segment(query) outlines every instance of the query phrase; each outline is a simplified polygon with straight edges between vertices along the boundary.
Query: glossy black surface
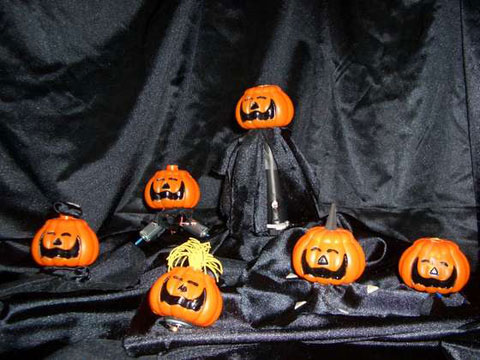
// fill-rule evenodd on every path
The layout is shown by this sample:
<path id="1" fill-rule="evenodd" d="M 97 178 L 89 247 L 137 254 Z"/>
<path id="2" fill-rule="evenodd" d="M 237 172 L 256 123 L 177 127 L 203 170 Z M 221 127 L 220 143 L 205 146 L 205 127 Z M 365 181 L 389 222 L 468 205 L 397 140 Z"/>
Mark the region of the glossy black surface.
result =
<path id="1" fill-rule="evenodd" d="M 153 184 L 150 188 L 150 196 L 153 201 L 159 201 L 163 199 L 175 200 L 179 200 L 183 199 L 185 190 L 185 185 L 183 181 L 182 181 L 178 191 L 174 192 L 165 188 L 166 187 L 164 186 L 169 184 L 165 184 L 162 188 L 160 192 L 155 192 Z"/>
<path id="2" fill-rule="evenodd" d="M 412 265 L 411 274 L 411 278 L 414 283 L 423 285 L 427 287 L 444 288 L 448 289 L 453 287 L 457 279 L 457 271 L 454 266 L 452 273 L 448 279 L 442 281 L 433 277 L 427 278 L 421 276 L 418 271 L 418 257 Z"/>
<path id="3" fill-rule="evenodd" d="M 302 267 L 304 274 L 315 276 L 313 277 L 329 278 L 337 280 L 342 279 L 346 274 L 348 263 L 348 259 L 346 254 L 345 254 L 341 265 L 338 269 L 334 271 L 327 268 L 319 267 L 311 267 L 308 263 L 306 259 L 306 249 L 302 255 Z M 328 262 L 323 255 L 318 259 L 318 265 L 328 265 Z"/>
<path id="4" fill-rule="evenodd" d="M 160 292 L 159 297 L 161 302 L 165 302 L 170 305 L 178 305 L 186 309 L 191 310 L 196 312 L 200 310 L 205 302 L 206 294 L 206 290 L 204 289 L 201 295 L 196 298 L 192 299 L 188 299 L 182 296 L 178 296 L 170 294 L 166 289 L 166 285 L 169 279 L 168 277 L 164 283 Z M 182 289 L 180 286 L 178 290 L 180 292 L 186 292 L 188 288 Z"/>
<path id="5" fill-rule="evenodd" d="M 39 241 L 40 251 L 40 256 L 50 258 L 58 257 L 67 259 L 72 258 L 78 257 L 80 249 L 80 244 L 81 240 L 77 235 L 74 245 L 69 249 L 63 249 L 58 247 L 46 248 L 43 242 L 43 235 Z M 55 245 L 61 245 L 61 239 L 60 243 L 56 243 L 57 239 L 52 243 Z"/>
<path id="6" fill-rule="evenodd" d="M 248 113 L 243 112 L 243 107 L 240 108 L 240 116 L 242 120 L 242 121 L 263 120 L 270 120 L 274 118 L 276 114 L 276 108 L 275 103 L 272 99 L 269 106 L 264 112 L 257 110 L 258 106 L 255 102 L 253 102 L 250 108 Z"/>

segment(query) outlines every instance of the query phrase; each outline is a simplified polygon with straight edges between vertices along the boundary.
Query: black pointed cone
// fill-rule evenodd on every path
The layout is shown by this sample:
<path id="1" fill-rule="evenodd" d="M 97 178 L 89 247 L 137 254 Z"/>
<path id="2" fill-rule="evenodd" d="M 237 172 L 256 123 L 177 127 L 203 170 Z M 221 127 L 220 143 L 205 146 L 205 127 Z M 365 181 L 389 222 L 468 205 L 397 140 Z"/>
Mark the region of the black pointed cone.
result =
<path id="1" fill-rule="evenodd" d="M 330 209 L 328 217 L 326 223 L 325 227 L 330 230 L 334 230 L 337 229 L 337 222 L 336 207 L 335 203 L 332 203 Z"/>

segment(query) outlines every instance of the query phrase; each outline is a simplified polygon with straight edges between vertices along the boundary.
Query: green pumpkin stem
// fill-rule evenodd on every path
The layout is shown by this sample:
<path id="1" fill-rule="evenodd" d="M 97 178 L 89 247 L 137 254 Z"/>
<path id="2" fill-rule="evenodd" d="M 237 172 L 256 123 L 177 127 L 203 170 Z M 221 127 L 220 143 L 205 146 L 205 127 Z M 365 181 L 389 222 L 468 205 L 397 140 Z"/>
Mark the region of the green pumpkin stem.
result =
<path id="1" fill-rule="evenodd" d="M 329 215 L 328 215 L 325 227 L 329 230 L 336 230 L 337 228 L 337 220 L 336 207 L 335 203 L 332 203 L 330 208 Z"/>

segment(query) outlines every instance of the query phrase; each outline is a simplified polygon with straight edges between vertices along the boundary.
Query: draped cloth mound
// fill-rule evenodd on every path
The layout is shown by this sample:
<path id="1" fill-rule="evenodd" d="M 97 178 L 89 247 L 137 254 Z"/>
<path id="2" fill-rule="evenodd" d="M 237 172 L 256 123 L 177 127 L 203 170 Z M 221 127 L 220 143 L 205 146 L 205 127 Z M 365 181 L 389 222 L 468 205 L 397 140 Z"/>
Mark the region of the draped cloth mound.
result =
<path id="1" fill-rule="evenodd" d="M 405 286 L 395 274 L 396 263 L 385 259 L 399 257 L 409 244 L 399 244 L 392 239 L 382 239 L 375 232 L 355 225 L 352 220 L 339 214 L 340 225 L 354 230 L 367 256 L 367 269 L 357 283 L 337 286 L 313 284 L 292 275 L 291 254 L 296 241 L 312 226 L 319 225 L 312 222 L 305 227 L 290 228 L 279 235 L 271 237 L 260 251 L 256 259 L 249 262 L 220 258 L 227 270 L 220 285 L 224 301 L 224 310 L 219 320 L 209 328 L 180 329 L 176 334 L 168 331 L 162 319 L 153 315 L 144 298 L 133 319 L 124 343 L 127 353 L 133 356 L 158 354 L 186 359 L 195 351 L 202 352 L 207 343 L 213 354 L 222 354 L 225 350 L 223 346 L 236 344 L 251 345 L 260 342 L 267 347 L 271 342 L 312 341 L 324 342 L 332 332 L 339 339 L 349 339 L 352 324 L 362 323 L 368 331 L 361 335 L 395 339 L 395 335 L 387 335 L 382 325 L 382 319 L 393 326 L 390 330 L 409 339 L 415 338 L 415 332 L 422 328 L 423 335 L 438 339 L 448 335 L 473 333 L 479 325 L 468 318 L 475 310 L 463 294 L 458 293 L 442 297 L 416 291 Z M 441 323 L 432 319 L 444 319 Z"/>
<path id="2" fill-rule="evenodd" d="M 216 171 L 223 176 L 222 194 L 220 200 L 220 209 L 226 220 L 226 224 L 231 238 L 227 246 L 231 256 L 236 252 L 240 258 L 252 259 L 257 253 L 255 249 L 269 233 L 267 227 L 268 222 L 267 178 L 264 161 L 264 150 L 265 144 L 270 147 L 276 164 L 280 183 L 280 197 L 282 201 L 278 206 L 285 207 L 288 221 L 292 224 L 299 224 L 317 220 L 320 212 L 317 202 L 318 197 L 317 192 L 319 187 L 315 175 L 303 156 L 291 138 L 288 130 L 283 131 L 279 128 L 251 130 L 237 139 L 226 149 L 224 157 Z M 220 248 L 220 254 L 225 252 Z"/>

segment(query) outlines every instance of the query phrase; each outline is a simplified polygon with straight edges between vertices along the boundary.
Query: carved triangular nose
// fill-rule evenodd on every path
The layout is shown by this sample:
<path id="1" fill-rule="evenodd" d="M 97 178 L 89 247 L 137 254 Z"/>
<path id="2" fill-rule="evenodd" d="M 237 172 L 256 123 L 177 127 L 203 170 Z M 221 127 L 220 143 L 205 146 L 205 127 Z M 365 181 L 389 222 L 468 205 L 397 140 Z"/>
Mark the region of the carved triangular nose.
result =
<path id="1" fill-rule="evenodd" d="M 178 290 L 181 292 L 186 292 L 188 290 L 186 286 L 183 284 L 182 285 L 178 287 Z"/>
<path id="2" fill-rule="evenodd" d="M 170 187 L 168 183 L 165 183 L 162 187 L 162 189 L 170 189 Z"/>
<path id="3" fill-rule="evenodd" d="M 438 269 L 435 267 L 433 267 L 430 272 L 430 275 L 436 276 L 440 275 L 438 273 Z"/>
<path id="4" fill-rule="evenodd" d="M 255 110 L 259 108 L 259 105 L 255 102 L 253 102 L 250 107 L 251 110 Z"/>
<path id="5" fill-rule="evenodd" d="M 324 256 L 326 255 L 323 255 L 319 258 L 318 263 L 320 265 L 328 265 L 328 261 L 326 257 Z"/>
<path id="6" fill-rule="evenodd" d="M 53 243 L 53 245 L 59 246 L 57 245 L 62 245 L 62 241 L 58 238 L 56 238 Z"/>

